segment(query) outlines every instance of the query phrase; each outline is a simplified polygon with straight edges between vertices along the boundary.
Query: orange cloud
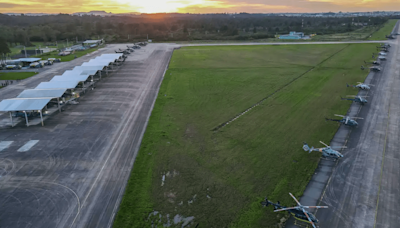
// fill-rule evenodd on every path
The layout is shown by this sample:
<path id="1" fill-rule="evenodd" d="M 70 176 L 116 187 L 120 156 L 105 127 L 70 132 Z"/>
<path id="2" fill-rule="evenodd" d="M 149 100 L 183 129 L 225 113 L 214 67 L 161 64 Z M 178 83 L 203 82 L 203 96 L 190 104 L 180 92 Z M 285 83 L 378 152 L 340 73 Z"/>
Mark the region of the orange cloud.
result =
<path id="1" fill-rule="evenodd" d="M 141 1 L 123 0 L 15 0 L 11 3 L 10 0 L 0 0 L 0 12 L 9 12 L 24 13 L 29 12 L 36 13 L 40 12 L 47 13 L 64 13 L 85 12 L 97 10 L 102 10 L 115 13 L 138 12 L 150 13 L 161 12 L 201 13 L 245 12 L 254 13 L 283 12 L 316 12 L 339 11 L 355 11 L 390 10 L 400 9 L 400 0 L 300 0 L 200 0 L 145 0 Z"/>

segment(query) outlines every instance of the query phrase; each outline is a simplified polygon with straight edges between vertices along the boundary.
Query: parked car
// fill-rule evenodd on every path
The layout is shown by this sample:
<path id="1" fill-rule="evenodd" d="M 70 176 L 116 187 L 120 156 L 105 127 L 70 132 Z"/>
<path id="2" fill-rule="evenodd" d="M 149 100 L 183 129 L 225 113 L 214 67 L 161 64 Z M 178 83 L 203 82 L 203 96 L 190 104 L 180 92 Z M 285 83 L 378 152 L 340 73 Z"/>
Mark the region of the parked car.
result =
<path id="1" fill-rule="evenodd" d="M 21 66 L 19 65 L 6 65 L 6 69 L 9 70 L 16 70 L 21 69 Z"/>

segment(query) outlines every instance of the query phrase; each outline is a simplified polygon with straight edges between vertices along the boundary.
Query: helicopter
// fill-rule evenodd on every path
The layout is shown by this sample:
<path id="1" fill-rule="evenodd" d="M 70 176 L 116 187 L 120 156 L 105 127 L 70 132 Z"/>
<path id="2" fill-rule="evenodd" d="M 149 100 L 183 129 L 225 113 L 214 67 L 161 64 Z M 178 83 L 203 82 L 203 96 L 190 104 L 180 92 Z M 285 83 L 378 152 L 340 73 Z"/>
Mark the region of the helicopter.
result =
<path id="1" fill-rule="evenodd" d="M 381 55 L 382 56 L 378 56 L 378 59 L 381 60 L 387 60 L 386 57 Z"/>
<path id="2" fill-rule="evenodd" d="M 369 62 L 364 61 L 365 64 L 371 64 L 375 65 L 379 65 L 381 64 L 377 61 Z"/>
<path id="3" fill-rule="evenodd" d="M 395 39 L 394 35 L 392 34 L 388 35 L 390 36 L 386 35 L 387 40 L 388 39 Z"/>
<path id="4" fill-rule="evenodd" d="M 332 119 L 324 118 L 328 121 L 334 121 L 339 122 L 348 126 L 358 126 L 358 123 L 354 120 L 357 119 L 362 119 L 364 118 L 356 117 L 352 117 L 346 116 L 335 114 L 335 116 L 338 116 L 344 118 L 340 120 L 341 119 Z"/>
<path id="5" fill-rule="evenodd" d="M 332 149 L 333 147 L 327 145 L 323 142 L 321 141 L 319 142 L 327 147 L 320 148 L 316 148 L 312 147 L 310 148 L 308 144 L 305 142 L 303 142 L 303 149 L 304 151 L 308 151 L 310 153 L 313 151 L 318 151 L 322 153 L 322 156 L 327 157 L 329 157 L 337 159 L 343 157 L 343 155 L 339 152 L 335 150 Z M 346 147 L 334 147 L 334 148 L 348 148 Z"/>
<path id="6" fill-rule="evenodd" d="M 358 102 L 363 105 L 369 102 L 363 97 L 368 97 L 366 96 L 359 96 L 349 95 L 346 97 L 354 97 L 352 98 L 340 98 L 343 100 L 350 100 L 356 102 Z"/>
<path id="7" fill-rule="evenodd" d="M 328 208 L 328 206 L 305 206 L 301 205 L 299 201 L 290 193 L 288 194 L 296 201 L 297 205 L 298 206 L 290 207 L 281 206 L 279 201 L 276 203 L 269 201 L 267 197 L 266 197 L 264 201 L 261 202 L 262 206 L 265 207 L 269 205 L 273 205 L 274 207 L 274 212 L 284 211 L 288 211 L 291 215 L 293 215 L 295 219 L 309 223 L 315 228 L 316 228 L 315 224 L 318 224 L 319 220 L 311 213 L 305 210 L 305 208 Z"/>
<path id="8" fill-rule="evenodd" d="M 379 51 L 383 52 L 390 52 L 388 51 L 390 50 L 385 47 L 377 47 L 377 51 L 381 50 Z"/>
<path id="9" fill-rule="evenodd" d="M 369 68 L 371 72 L 372 71 L 377 72 L 381 71 L 380 67 L 376 66 L 373 66 Z M 384 58 L 383 59 L 379 58 L 379 59 L 384 60 L 386 60 L 386 58 L 382 56 L 380 56 Z"/>
<path id="10" fill-rule="evenodd" d="M 347 87 L 353 87 L 358 88 L 364 90 L 370 90 L 370 86 L 375 86 L 371 84 L 365 84 L 360 82 L 356 82 L 359 84 L 355 85 L 351 85 L 347 84 Z"/>

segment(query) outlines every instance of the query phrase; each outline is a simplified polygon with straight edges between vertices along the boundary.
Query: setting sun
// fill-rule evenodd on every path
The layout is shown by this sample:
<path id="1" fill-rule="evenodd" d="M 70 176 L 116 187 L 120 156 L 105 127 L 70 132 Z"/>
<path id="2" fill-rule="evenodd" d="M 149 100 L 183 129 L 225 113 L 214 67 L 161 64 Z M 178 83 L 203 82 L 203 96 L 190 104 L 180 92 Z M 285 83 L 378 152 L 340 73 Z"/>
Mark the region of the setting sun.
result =
<path id="1" fill-rule="evenodd" d="M 191 6 L 199 5 L 204 6 L 210 6 L 218 4 L 218 2 L 216 2 L 205 0 L 195 0 L 191 1 L 183 0 L 179 1 L 171 0 L 164 1 L 166 0 L 150 0 L 133 3 L 129 0 L 119 0 L 116 2 L 119 2 L 123 4 L 128 4 L 132 7 L 131 8 L 142 13 L 147 13 L 170 12 L 179 12 L 181 8 L 182 9 Z"/>

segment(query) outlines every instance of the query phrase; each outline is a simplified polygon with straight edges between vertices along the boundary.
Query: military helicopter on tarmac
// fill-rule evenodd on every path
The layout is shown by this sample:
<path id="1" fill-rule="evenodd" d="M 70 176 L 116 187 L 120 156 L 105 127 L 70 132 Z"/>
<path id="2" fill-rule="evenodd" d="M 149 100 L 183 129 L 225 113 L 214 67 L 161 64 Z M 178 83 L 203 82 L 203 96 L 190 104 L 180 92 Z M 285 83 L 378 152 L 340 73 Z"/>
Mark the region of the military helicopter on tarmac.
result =
<path id="1" fill-rule="evenodd" d="M 360 82 L 356 82 L 359 84 L 355 85 L 351 85 L 347 84 L 347 87 L 353 87 L 358 88 L 364 90 L 370 90 L 370 86 L 375 86 L 371 84 L 365 84 Z"/>
<path id="2" fill-rule="evenodd" d="M 332 119 L 324 118 L 328 121 L 334 121 L 339 122 L 348 126 L 354 127 L 352 126 L 358 126 L 358 123 L 354 120 L 357 119 L 362 119 L 364 118 L 356 117 L 352 117 L 346 116 L 335 114 L 335 116 L 338 116 L 344 118 L 342 119 Z"/>
<path id="3" fill-rule="evenodd" d="M 390 36 L 386 35 L 387 40 L 388 39 L 395 39 L 394 35 L 392 34 L 388 35 Z"/>
<path id="4" fill-rule="evenodd" d="M 315 228 L 319 221 L 313 214 L 305 210 L 305 208 L 328 208 L 328 206 L 305 206 L 301 205 L 299 201 L 290 193 L 288 194 L 296 201 L 297 205 L 298 206 L 290 207 L 281 206 L 279 200 L 276 204 L 270 201 L 266 197 L 264 201 L 261 202 L 262 206 L 265 207 L 269 205 L 273 205 L 274 207 L 274 212 L 284 211 L 288 211 L 291 215 L 293 215 L 295 219 L 309 223 Z"/>
<path id="5" fill-rule="evenodd" d="M 377 47 L 377 51 L 388 52 L 389 52 L 389 49 L 385 47 Z"/>
<path id="6" fill-rule="evenodd" d="M 305 142 L 303 142 L 303 150 L 310 153 L 313 151 L 318 151 L 322 153 L 322 156 L 326 157 L 330 157 L 336 159 L 343 157 L 343 155 L 339 152 L 335 150 L 331 149 L 334 148 L 348 148 L 346 147 L 333 147 L 329 146 L 321 141 L 319 142 L 327 147 L 320 148 L 316 148 L 312 147 L 310 148 L 308 144 Z"/>
<path id="7" fill-rule="evenodd" d="M 388 59 L 384 56 L 378 56 L 378 59 L 384 61 Z"/>
<path id="8" fill-rule="evenodd" d="M 356 102 L 357 102 L 363 105 L 369 102 L 363 97 L 368 97 L 366 96 L 359 96 L 349 95 L 346 97 L 354 97 L 352 98 L 343 98 L 341 97 L 342 100 L 350 100 Z"/>
<path id="9" fill-rule="evenodd" d="M 375 65 L 379 65 L 381 64 L 377 61 L 369 62 L 364 61 L 365 64 L 371 64 Z"/>
<path id="10" fill-rule="evenodd" d="M 373 67 L 369 67 L 370 71 L 378 72 L 381 71 L 380 67 L 376 66 L 371 66 Z M 385 60 L 386 60 L 386 58 L 382 56 L 379 56 L 384 58 L 380 58 L 378 59 Z"/>

